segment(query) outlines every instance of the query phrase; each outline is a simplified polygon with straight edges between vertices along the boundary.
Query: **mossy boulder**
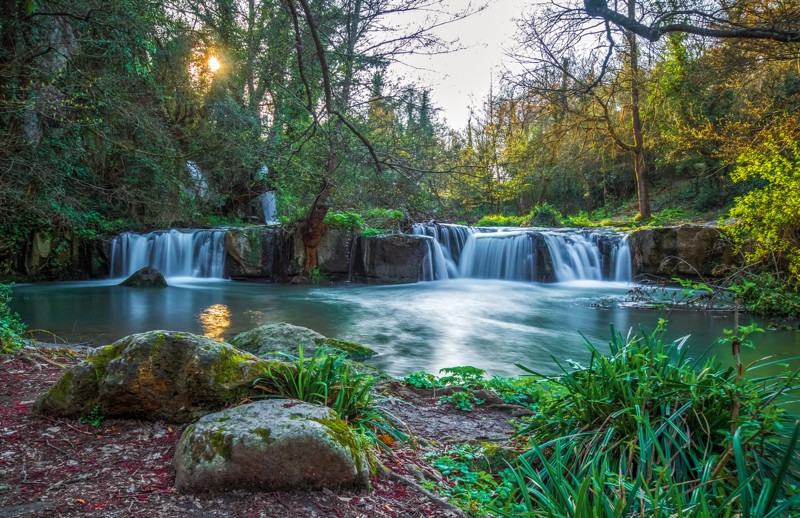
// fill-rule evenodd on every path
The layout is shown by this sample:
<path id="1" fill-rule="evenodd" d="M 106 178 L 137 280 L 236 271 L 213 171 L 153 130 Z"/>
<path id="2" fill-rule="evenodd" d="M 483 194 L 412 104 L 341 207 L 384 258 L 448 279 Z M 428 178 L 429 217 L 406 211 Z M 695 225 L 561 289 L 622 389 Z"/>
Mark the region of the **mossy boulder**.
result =
<path id="1" fill-rule="evenodd" d="M 242 489 L 255 490 L 315 489 L 345 487 L 364 487 L 368 485 L 369 468 L 366 452 L 362 450 L 353 431 L 328 408 L 290 400 L 272 399 L 258 401 L 205 416 L 186 429 L 177 446 L 175 455 L 176 489 L 185 492 L 210 492 Z"/>
<path id="2" fill-rule="evenodd" d="M 35 402 L 34 411 L 41 414 L 72 417 L 83 417 L 96 405 L 101 415 L 108 417 L 119 416 L 176 422 L 187 422 L 261 392 L 253 388 L 253 381 L 270 368 L 291 368 L 285 364 L 263 360 L 229 345 L 191 334 L 169 331 L 153 331 L 127 336 L 113 344 L 93 351 L 85 360 L 69 371 Z"/>
<path id="3" fill-rule="evenodd" d="M 346 353 L 348 359 L 359 361 L 372 357 L 377 353 L 371 349 L 358 343 L 331 338 L 327 338 L 311 329 L 286 323 L 275 323 L 260 326 L 249 331 L 238 334 L 230 342 L 234 347 L 259 355 L 284 355 L 299 356 L 299 346 L 303 346 L 303 354 L 307 357 L 313 355 L 319 347 L 342 351 Z"/>
<path id="4" fill-rule="evenodd" d="M 144 267 L 134 273 L 119 285 L 121 286 L 143 288 L 163 288 L 168 286 L 168 285 L 162 273 L 156 269 L 151 267 Z"/>

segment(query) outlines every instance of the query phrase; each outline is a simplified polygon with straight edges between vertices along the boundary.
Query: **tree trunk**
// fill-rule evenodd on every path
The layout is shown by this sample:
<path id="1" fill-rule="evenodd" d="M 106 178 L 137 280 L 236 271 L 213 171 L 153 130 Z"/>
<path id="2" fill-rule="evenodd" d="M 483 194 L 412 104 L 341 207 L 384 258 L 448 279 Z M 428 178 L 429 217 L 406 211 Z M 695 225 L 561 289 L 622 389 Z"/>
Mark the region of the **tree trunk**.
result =
<path id="1" fill-rule="evenodd" d="M 638 50 L 635 33 L 627 30 L 626 35 L 628 40 L 630 52 L 630 87 L 633 135 L 634 141 L 632 152 L 634 159 L 634 168 L 637 186 L 638 212 L 639 219 L 649 219 L 651 215 L 647 183 L 647 172 L 644 158 L 643 139 L 643 133 L 639 110 L 639 83 Z M 628 7 L 628 16 L 635 19 L 635 0 L 629 0 Z"/>
<path id="2" fill-rule="evenodd" d="M 311 274 L 318 264 L 317 248 L 325 232 L 324 219 L 328 212 L 329 207 L 327 202 L 332 190 L 330 180 L 338 166 L 340 147 L 342 142 L 343 120 L 339 116 L 330 143 L 321 188 L 311 207 L 306 223 L 303 238 L 305 252 L 304 269 L 306 274 Z M 354 56 L 361 10 L 362 0 L 355 0 L 348 22 L 348 32 L 347 49 L 341 95 L 336 107 L 340 113 L 347 113 L 349 104 L 354 72 Z"/>

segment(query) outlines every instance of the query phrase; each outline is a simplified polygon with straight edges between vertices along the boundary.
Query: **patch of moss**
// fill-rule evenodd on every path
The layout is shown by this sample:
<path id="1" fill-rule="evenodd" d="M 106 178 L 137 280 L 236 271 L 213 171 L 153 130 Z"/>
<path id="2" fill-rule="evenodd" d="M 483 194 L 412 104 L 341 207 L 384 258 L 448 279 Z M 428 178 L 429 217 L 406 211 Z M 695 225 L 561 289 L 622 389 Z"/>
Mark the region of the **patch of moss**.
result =
<path id="1" fill-rule="evenodd" d="M 319 346 L 331 349 L 342 351 L 346 353 L 348 359 L 358 361 L 370 358 L 376 355 L 377 352 L 363 345 L 354 342 L 332 338 L 326 338 L 317 342 Z"/>
<path id="2" fill-rule="evenodd" d="M 271 437 L 271 430 L 267 428 L 257 428 L 250 431 L 255 435 L 261 438 L 265 444 L 271 444 L 273 441 Z"/>
<path id="3" fill-rule="evenodd" d="M 226 461 L 230 460 L 232 456 L 232 437 L 228 434 L 226 434 L 223 427 L 218 427 L 201 434 L 194 434 L 194 428 L 187 429 L 186 434 L 191 437 L 189 447 L 192 458 L 197 461 L 202 461 L 211 462 L 218 457 Z"/>
<path id="4" fill-rule="evenodd" d="M 33 406 L 34 413 L 41 413 L 44 409 L 45 400 L 47 401 L 49 406 L 65 404 L 68 394 L 74 378 L 74 371 L 68 371 L 47 391 L 39 396 Z"/>
<path id="5" fill-rule="evenodd" d="M 330 437 L 347 451 L 349 451 L 355 460 L 359 472 L 363 472 L 365 459 L 369 465 L 366 466 L 368 469 L 371 463 L 367 458 L 371 454 L 370 450 L 364 448 L 353 431 L 346 422 L 335 417 L 328 419 L 313 419 L 327 428 Z"/>
<path id="6" fill-rule="evenodd" d="M 252 356 L 238 352 L 234 349 L 221 347 L 219 356 L 210 367 L 211 374 L 214 384 L 223 386 L 234 385 L 240 385 L 243 383 L 250 383 L 252 380 L 245 379 L 244 375 L 245 373 L 241 363 L 252 361 Z"/>

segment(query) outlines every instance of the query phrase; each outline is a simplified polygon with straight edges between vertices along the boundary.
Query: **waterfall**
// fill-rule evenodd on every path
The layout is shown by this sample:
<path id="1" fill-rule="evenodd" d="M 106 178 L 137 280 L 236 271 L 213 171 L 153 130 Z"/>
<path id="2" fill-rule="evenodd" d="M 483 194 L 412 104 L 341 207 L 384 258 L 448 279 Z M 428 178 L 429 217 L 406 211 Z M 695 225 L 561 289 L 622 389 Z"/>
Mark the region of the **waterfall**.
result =
<path id="1" fill-rule="evenodd" d="M 146 266 L 157 268 L 165 277 L 186 277 L 219 278 L 224 277 L 225 244 L 225 230 L 179 230 L 174 229 L 167 231 L 158 231 L 145 234 L 124 233 L 112 240 L 110 273 L 111 277 L 126 277 Z"/>
<path id="2" fill-rule="evenodd" d="M 430 281 L 435 280 L 445 280 L 451 277 L 449 270 L 449 263 L 453 262 L 446 259 L 442 248 L 437 240 L 429 236 L 426 236 L 426 242 L 428 249 L 426 256 L 423 262 L 422 280 Z"/>
<path id="3" fill-rule="evenodd" d="M 523 232 L 505 232 L 481 233 L 472 234 L 462 250 L 459 271 L 461 277 L 526 281 L 536 280 L 536 262 L 532 236 Z"/>
<path id="4" fill-rule="evenodd" d="M 613 257 L 613 261 L 615 265 L 614 272 L 614 280 L 621 282 L 630 282 L 632 279 L 632 260 L 629 242 L 629 236 L 625 235 L 614 250 Z"/>
<path id="5" fill-rule="evenodd" d="M 259 200 L 262 211 L 263 218 L 266 225 L 276 225 L 280 223 L 277 216 L 277 208 L 275 196 L 275 191 L 267 191 L 259 196 Z"/>
<path id="6" fill-rule="evenodd" d="M 609 280 L 625 282 L 631 280 L 631 255 L 627 235 L 606 230 L 521 228 L 486 228 L 430 223 L 413 225 L 412 232 L 417 235 L 428 236 L 439 244 L 439 250 L 431 247 L 423 270 L 433 272 L 442 259 L 447 266 L 447 278 L 438 273 L 432 276 L 424 274 L 426 280 L 461 277 L 543 282 L 552 281 L 560 282 L 576 280 Z"/>

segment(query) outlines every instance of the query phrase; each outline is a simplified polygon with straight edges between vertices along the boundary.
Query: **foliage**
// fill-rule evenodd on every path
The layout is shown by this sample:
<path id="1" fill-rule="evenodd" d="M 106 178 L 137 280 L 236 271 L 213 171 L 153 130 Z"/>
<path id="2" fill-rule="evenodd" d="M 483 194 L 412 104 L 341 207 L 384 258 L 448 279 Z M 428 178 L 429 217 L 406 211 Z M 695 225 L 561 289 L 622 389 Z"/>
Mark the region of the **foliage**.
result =
<path id="1" fill-rule="evenodd" d="M 800 143 L 787 139 L 780 141 L 772 140 L 765 142 L 761 148 L 748 151 L 739 158 L 739 166 L 730 174 L 734 181 L 741 182 L 755 179 L 761 181 L 762 185 L 737 198 L 730 215 L 738 221 L 730 228 L 740 244 L 754 243 L 753 247 L 747 250 L 748 259 L 752 261 L 771 259 L 777 254 L 786 258 L 793 283 L 800 286 L 800 214 L 795 203 L 788 201 L 800 199 Z"/>
<path id="2" fill-rule="evenodd" d="M 542 390 L 558 390 L 553 387 L 547 387 L 542 383 L 529 377 L 514 377 L 508 378 L 496 376 L 487 380 L 485 376 L 485 371 L 471 366 L 461 366 L 440 369 L 440 374 L 447 374 L 438 378 L 432 374 L 420 371 L 411 373 L 404 377 L 404 383 L 418 388 L 429 389 L 439 389 L 447 387 L 453 389 L 450 395 L 441 396 L 441 400 L 451 403 L 457 408 L 464 411 L 472 411 L 476 405 L 484 404 L 484 400 L 475 395 L 475 390 L 488 390 L 499 396 L 507 403 L 513 403 L 527 405 L 537 400 Z"/>
<path id="3" fill-rule="evenodd" d="M 531 226 L 544 227 L 557 227 L 561 225 L 562 214 L 551 204 L 545 203 L 535 205 L 529 214 L 529 223 Z"/>
<path id="4" fill-rule="evenodd" d="M 800 315 L 800 294 L 797 289 L 779 276 L 769 272 L 762 273 L 745 276 L 740 282 L 728 288 L 736 293 L 748 312 L 758 315 L 795 317 Z"/>
<path id="5" fill-rule="evenodd" d="M 327 406 L 332 409 L 343 419 L 376 442 L 379 434 L 387 434 L 399 440 L 408 441 L 408 437 L 389 421 L 385 413 L 377 408 L 374 390 L 374 376 L 360 373 L 354 363 L 346 359 L 346 353 L 318 348 L 310 358 L 304 358 L 302 345 L 296 358 L 286 355 L 292 361 L 284 365 L 270 367 L 263 376 L 255 381 L 256 386 L 270 393 L 277 393 L 284 397 Z"/>
<path id="6" fill-rule="evenodd" d="M 325 275 L 317 266 L 310 272 L 310 283 L 313 285 L 317 285 L 322 283 L 325 279 Z"/>
<path id="7" fill-rule="evenodd" d="M 405 216 L 403 212 L 396 209 L 371 208 L 366 210 L 363 217 L 365 224 L 368 228 L 365 231 L 370 228 L 386 230 L 399 230 Z"/>
<path id="8" fill-rule="evenodd" d="M 359 230 L 365 227 L 365 221 L 359 213 L 350 211 L 345 212 L 330 212 L 325 216 L 324 223 L 329 226 L 337 228 L 354 229 Z"/>
<path id="9" fill-rule="evenodd" d="M 6 353 L 21 348 L 24 343 L 23 336 L 26 330 L 26 326 L 21 320 L 18 314 L 10 309 L 10 305 L 12 298 L 12 285 L 0 283 L 0 353 Z"/>
<path id="10" fill-rule="evenodd" d="M 685 338 L 671 343 L 664 343 L 665 320 L 654 331 L 626 337 L 613 332 L 607 355 L 586 343 L 591 354 L 588 367 L 562 368 L 563 375 L 549 380 L 563 389 L 553 397 L 541 397 L 536 404 L 536 411 L 521 432 L 530 439 L 531 449 L 505 478 L 516 486 L 509 499 L 495 499 L 496 512 L 507 515 L 534 515 L 544 510 L 560 515 L 603 516 L 672 516 L 740 512 L 747 516 L 778 516 L 800 506 L 797 442 L 800 426 L 775 400 L 798 389 L 798 374 L 792 371 L 776 377 L 748 379 L 710 359 L 701 364 L 686 357 Z"/>
<path id="11" fill-rule="evenodd" d="M 370 227 L 368 227 L 363 229 L 360 233 L 362 236 L 367 237 L 382 235 L 386 232 L 385 231 L 381 229 Z"/>
<path id="12" fill-rule="evenodd" d="M 104 417 L 100 412 L 99 406 L 94 406 L 87 415 L 78 419 L 81 424 L 86 424 L 96 428 L 100 426 Z"/>
<path id="13" fill-rule="evenodd" d="M 448 448 L 444 453 L 429 453 L 424 456 L 430 461 L 432 466 L 444 476 L 444 480 L 435 484 L 431 482 L 427 482 L 428 489 L 434 489 L 447 498 L 450 502 L 471 514 L 478 515 L 484 514 L 489 503 L 494 499 L 508 497 L 513 489 L 513 484 L 508 481 L 498 481 L 496 476 L 486 471 L 477 468 L 478 461 L 487 453 L 483 447 L 467 445 L 459 445 Z"/>
<path id="14" fill-rule="evenodd" d="M 484 216 L 475 223 L 475 226 L 492 227 L 516 227 L 525 226 L 527 223 L 527 218 L 523 216 L 506 216 L 497 214 Z"/>

